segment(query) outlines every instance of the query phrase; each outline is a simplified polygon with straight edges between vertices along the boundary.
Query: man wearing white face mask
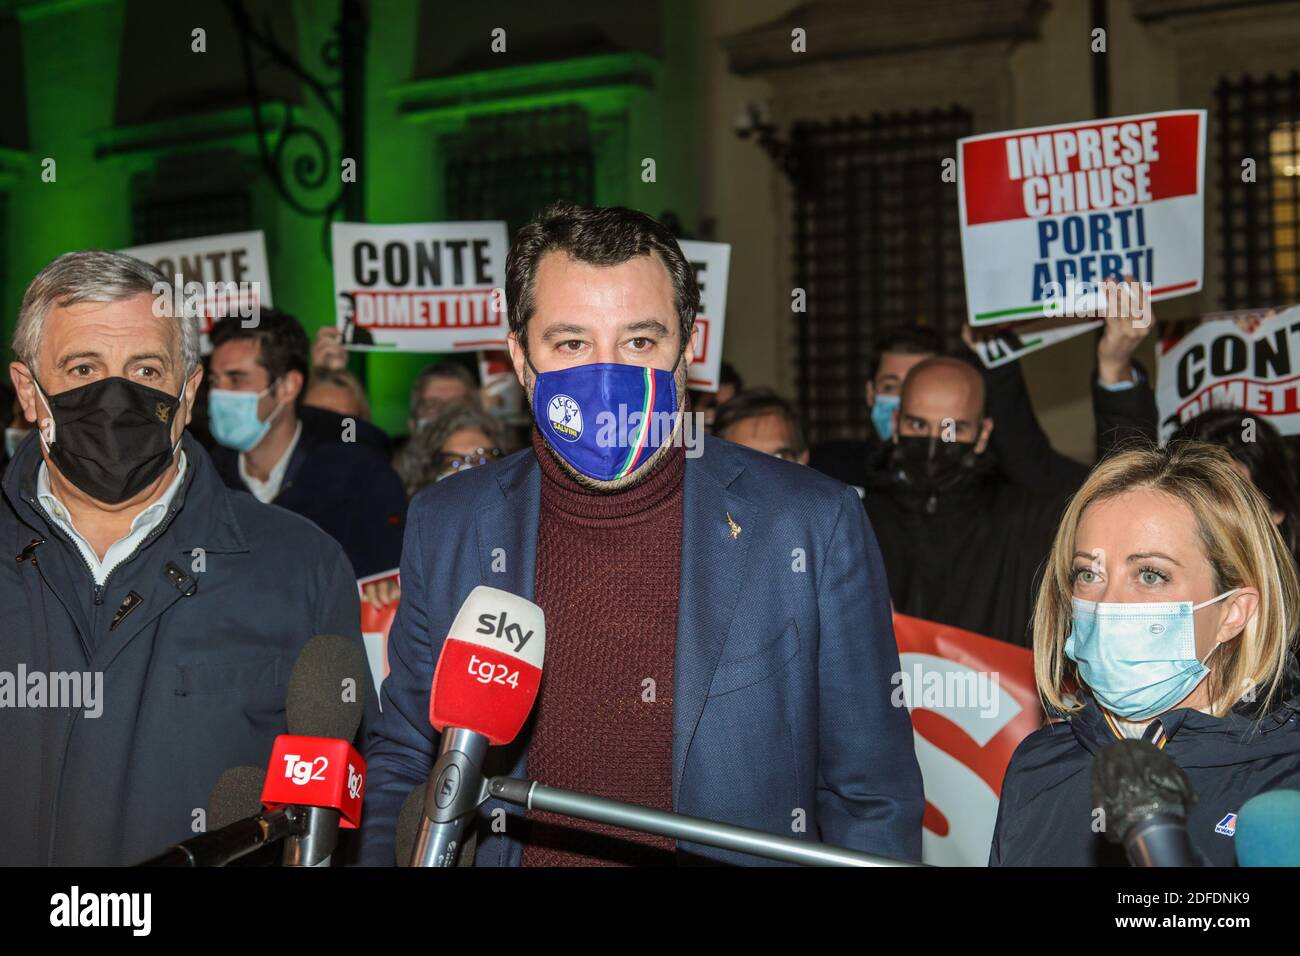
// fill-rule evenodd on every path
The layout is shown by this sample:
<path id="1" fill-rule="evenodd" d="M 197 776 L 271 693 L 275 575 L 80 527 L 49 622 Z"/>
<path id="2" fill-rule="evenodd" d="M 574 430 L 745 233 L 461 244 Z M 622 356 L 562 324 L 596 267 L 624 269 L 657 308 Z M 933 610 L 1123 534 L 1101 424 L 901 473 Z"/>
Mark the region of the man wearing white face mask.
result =
<path id="1" fill-rule="evenodd" d="M 1035 671 L 1040 694 L 1056 721 L 1026 737 L 1013 756 L 1005 777 L 990 859 L 991 865 L 1099 865 L 1123 862 L 1123 850 L 1096 831 L 1090 773 L 1095 755 L 1119 738 L 1139 738 L 1160 749 L 1184 770 L 1198 799 L 1187 815 L 1187 832 L 1194 850 L 1211 865 L 1233 865 L 1236 815 L 1245 802 L 1262 791 L 1300 786 L 1300 672 L 1293 651 L 1300 597 L 1296 568 L 1262 497 L 1221 447 L 1190 442 L 1118 453 L 1100 463 L 1068 507 L 1047 563 L 1034 616 Z"/>
<path id="2" fill-rule="evenodd" d="M 24 439 L 6 472 L 0 502 L 0 711 L 0 863 L 12 865 L 120 865 L 136 863 L 193 834 L 194 808 L 204 806 L 220 773 L 230 766 L 262 763 L 276 735 L 285 732 L 285 680 L 302 647 L 317 632 L 361 637 L 354 576 L 340 547 L 313 525 L 226 489 L 202 446 L 186 430 L 202 375 L 197 322 L 169 317 L 161 304 L 171 301 L 164 278 L 152 266 L 120 253 L 89 251 L 61 255 L 31 281 L 19 313 L 10 373 L 26 419 L 39 433 Z"/>
<path id="3" fill-rule="evenodd" d="M 273 503 L 309 518 L 342 545 L 359 577 L 393 569 L 400 561 L 406 500 L 400 479 L 385 457 L 363 433 L 371 424 L 302 404 L 311 349 L 305 332 L 294 316 L 264 307 L 255 326 L 245 326 L 242 319 L 233 316 L 216 322 L 210 334 L 213 350 L 210 362 L 209 427 L 219 446 L 211 454 L 227 486 L 252 493 L 262 503 Z"/>

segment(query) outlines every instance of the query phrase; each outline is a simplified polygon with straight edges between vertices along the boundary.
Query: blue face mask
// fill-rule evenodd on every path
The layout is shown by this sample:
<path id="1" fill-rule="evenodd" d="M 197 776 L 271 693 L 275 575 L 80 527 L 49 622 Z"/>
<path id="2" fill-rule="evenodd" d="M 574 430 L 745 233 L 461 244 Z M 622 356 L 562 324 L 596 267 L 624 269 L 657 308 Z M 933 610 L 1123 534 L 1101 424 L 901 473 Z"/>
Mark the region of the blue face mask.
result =
<path id="1" fill-rule="evenodd" d="M 275 417 L 284 406 L 278 406 L 264 422 L 256 417 L 259 399 L 270 391 L 271 385 L 262 391 L 257 392 L 211 389 L 208 398 L 209 428 L 214 439 L 221 445 L 243 452 L 254 448 L 267 434 Z"/>
<path id="2" fill-rule="evenodd" d="M 1205 602 L 1142 602 L 1102 603 L 1073 598 L 1072 630 L 1065 644 L 1065 655 L 1078 664 L 1080 676 L 1100 705 L 1113 714 L 1129 720 L 1146 720 L 1165 712 L 1191 693 L 1210 671 L 1196 655 L 1193 611 L 1217 602 L 1236 592 L 1235 588 Z"/>
<path id="3" fill-rule="evenodd" d="M 893 429 L 893 411 L 899 407 L 902 397 L 898 395 L 884 395 L 876 394 L 871 410 L 871 421 L 881 439 L 887 442 L 892 437 Z"/>
<path id="4" fill-rule="evenodd" d="M 554 371 L 536 372 L 533 399 L 534 418 L 549 446 L 579 473 L 601 482 L 625 477 L 644 464 L 659 446 L 670 442 L 676 422 L 678 403 L 673 372 L 626 364 L 594 363 Z"/>

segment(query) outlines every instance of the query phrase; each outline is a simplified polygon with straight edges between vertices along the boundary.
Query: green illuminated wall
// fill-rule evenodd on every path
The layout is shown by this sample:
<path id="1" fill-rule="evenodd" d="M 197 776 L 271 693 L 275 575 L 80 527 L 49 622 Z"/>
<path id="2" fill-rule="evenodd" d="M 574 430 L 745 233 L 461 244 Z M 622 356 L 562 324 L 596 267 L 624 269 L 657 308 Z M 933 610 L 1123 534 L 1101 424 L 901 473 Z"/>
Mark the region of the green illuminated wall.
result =
<path id="1" fill-rule="evenodd" d="M 5 343 L 11 340 L 14 319 L 27 282 L 47 261 L 70 249 L 92 247 L 115 248 L 130 242 L 127 184 L 120 171 L 96 162 L 90 132 L 112 126 L 117 85 L 118 43 L 123 14 L 121 3 L 66 4 L 49 14 L 36 7 L 20 15 L 26 82 L 29 150 L 25 169 L 8 189 L 4 309 Z M 42 162 L 47 158 L 54 161 L 55 182 L 41 182 Z"/>
<path id="2" fill-rule="evenodd" d="M 419 0 L 373 0 L 366 70 L 365 155 L 358 168 L 369 222 L 386 223 L 436 220 L 444 215 L 439 140 L 477 112 L 574 102 L 588 110 L 597 142 L 596 197 L 601 204 L 625 203 L 655 214 L 671 209 L 692 229 L 698 219 L 698 79 L 692 64 L 701 40 L 695 7 L 686 0 L 664 0 L 658 6 L 663 55 L 619 54 L 607 60 L 580 57 L 520 66 L 505 55 L 499 68 L 475 72 L 470 79 L 479 93 L 471 98 L 455 91 L 457 76 L 417 77 L 422 44 L 488 45 L 489 37 L 459 36 L 454 18 L 438 36 L 420 35 L 432 11 Z M 89 247 L 119 248 L 132 244 L 131 183 L 133 175 L 149 172 L 163 156 L 217 147 L 257 156 L 246 104 L 226 103 L 222 108 L 121 128 L 115 126 L 121 59 L 129 0 L 19 0 L 30 147 L 26 156 L 6 158 L 8 196 L 3 331 L 7 344 L 25 285 L 44 264 L 63 251 Z M 321 221 L 295 212 L 262 175 L 251 181 L 254 227 L 265 231 L 275 303 L 298 316 L 310 332 L 334 320 L 331 268 L 321 246 Z M 432 355 L 368 355 L 366 373 L 376 422 L 394 434 L 404 432 L 410 380 Z M 325 71 L 318 57 L 338 12 L 335 0 L 291 0 L 299 55 L 310 69 Z M 304 92 L 297 116 L 326 136 L 330 150 L 338 150 L 337 131 L 326 113 Z M 226 15 L 217 0 L 192 4 L 195 24 L 211 23 Z M 510 30 L 512 8 L 537 20 L 533 3 L 501 4 L 492 13 Z M 455 101 L 417 109 L 411 102 L 450 91 Z M 57 181 L 41 183 L 41 159 L 57 162 Z M 641 163 L 647 157 L 655 159 L 657 182 L 642 182 Z M 616 7 L 599 16 L 619 17 Z"/>

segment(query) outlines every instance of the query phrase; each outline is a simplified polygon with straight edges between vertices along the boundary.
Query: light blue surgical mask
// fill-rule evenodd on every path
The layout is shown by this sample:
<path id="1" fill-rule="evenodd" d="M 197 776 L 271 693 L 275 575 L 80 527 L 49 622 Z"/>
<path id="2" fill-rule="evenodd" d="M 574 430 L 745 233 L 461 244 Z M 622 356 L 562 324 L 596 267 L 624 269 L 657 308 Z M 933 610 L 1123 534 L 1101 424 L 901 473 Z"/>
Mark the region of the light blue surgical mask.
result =
<path id="1" fill-rule="evenodd" d="M 275 417 L 284 406 L 280 405 L 263 421 L 257 418 L 257 408 L 260 398 L 271 390 L 273 383 L 260 392 L 211 389 L 208 398 L 209 428 L 214 439 L 221 445 L 244 452 L 256 447 L 268 432 Z"/>
<path id="2" fill-rule="evenodd" d="M 1167 711 L 1193 691 L 1210 671 L 1196 654 L 1193 612 L 1222 600 L 1239 589 L 1233 589 L 1204 602 L 1134 602 L 1102 603 L 1073 598 L 1072 628 L 1064 648 L 1066 656 L 1078 663 L 1080 676 L 1101 706 L 1117 716 L 1130 720 L 1146 720 Z"/>
<path id="3" fill-rule="evenodd" d="M 871 421 L 881 439 L 887 442 L 892 437 L 893 429 L 893 413 L 899 406 L 901 402 L 901 395 L 884 395 L 876 394 L 871 410 Z"/>

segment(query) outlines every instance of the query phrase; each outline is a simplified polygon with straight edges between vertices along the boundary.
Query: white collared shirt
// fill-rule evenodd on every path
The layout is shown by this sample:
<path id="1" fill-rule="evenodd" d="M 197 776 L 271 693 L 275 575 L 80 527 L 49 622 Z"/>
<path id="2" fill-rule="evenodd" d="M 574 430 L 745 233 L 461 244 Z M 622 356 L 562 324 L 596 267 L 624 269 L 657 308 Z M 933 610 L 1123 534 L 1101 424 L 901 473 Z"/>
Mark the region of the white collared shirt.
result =
<path id="1" fill-rule="evenodd" d="M 142 510 L 134 517 L 128 534 L 110 545 L 101 561 L 95 550 L 73 525 L 69 511 L 53 493 L 46 463 L 42 460 L 37 477 L 37 499 L 48 517 L 70 537 L 82 555 L 92 574 L 96 585 L 103 585 L 114 568 L 133 553 L 146 536 L 160 524 L 179 489 L 187 469 L 187 459 L 183 450 L 179 458 L 176 476 L 158 500 Z"/>
<path id="2" fill-rule="evenodd" d="M 291 458 L 302 432 L 302 422 L 298 421 L 292 440 L 271 470 L 266 481 L 261 481 L 251 475 L 246 469 L 246 453 L 241 453 L 238 457 L 238 469 L 240 477 L 255 497 L 263 503 L 271 503 L 279 493 Z"/>

